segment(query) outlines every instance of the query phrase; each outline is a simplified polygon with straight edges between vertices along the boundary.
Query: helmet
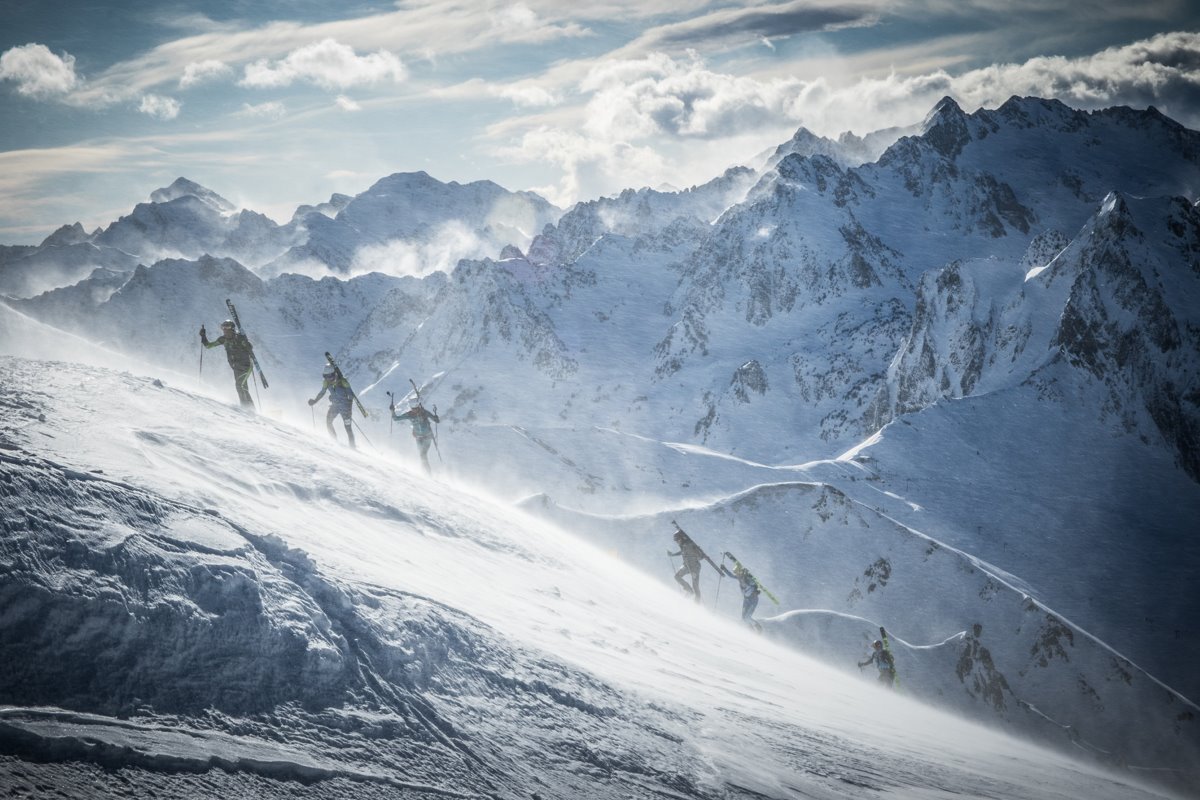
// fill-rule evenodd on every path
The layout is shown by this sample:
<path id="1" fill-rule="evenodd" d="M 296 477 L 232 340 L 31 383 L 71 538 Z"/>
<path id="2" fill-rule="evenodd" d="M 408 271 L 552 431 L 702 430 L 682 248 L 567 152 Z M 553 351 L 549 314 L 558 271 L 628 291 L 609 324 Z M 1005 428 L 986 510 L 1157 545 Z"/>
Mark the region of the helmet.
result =
<path id="1" fill-rule="evenodd" d="M 875 640 L 873 643 L 873 648 L 878 649 L 882 647 L 882 642 L 879 640 Z"/>
<path id="2" fill-rule="evenodd" d="M 221 329 L 235 329 L 236 326 L 233 320 L 227 319 L 221 323 Z"/>
<path id="3" fill-rule="evenodd" d="M 334 375 L 335 371 L 334 367 L 330 364 L 326 364 L 323 369 L 323 376 L 330 377 Z"/>
<path id="4" fill-rule="evenodd" d="M 687 536 L 682 530 L 678 530 L 674 533 L 673 538 L 678 541 L 682 541 Z"/>
<path id="5" fill-rule="evenodd" d="M 419 400 L 414 398 L 409 401 L 409 408 L 414 409 L 419 408 L 421 404 Z"/>

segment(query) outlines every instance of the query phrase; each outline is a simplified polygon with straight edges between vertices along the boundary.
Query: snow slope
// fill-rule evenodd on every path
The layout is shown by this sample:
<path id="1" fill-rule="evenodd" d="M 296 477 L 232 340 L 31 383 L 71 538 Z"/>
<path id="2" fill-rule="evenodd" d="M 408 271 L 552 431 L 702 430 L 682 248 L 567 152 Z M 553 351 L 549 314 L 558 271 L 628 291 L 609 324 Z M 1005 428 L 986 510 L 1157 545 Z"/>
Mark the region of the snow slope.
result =
<path id="1" fill-rule="evenodd" d="M 565 525 L 585 527 L 573 510 L 603 515 L 619 530 L 629 515 L 657 520 L 646 541 L 663 535 L 663 517 L 694 508 L 699 537 L 725 506 L 774 484 L 822 485 L 863 520 L 853 547 L 798 565 L 789 520 L 821 515 L 810 503 L 783 504 L 769 514 L 739 510 L 737 550 L 789 604 L 799 647 L 809 649 L 815 625 L 798 621 L 822 610 L 843 646 L 809 650 L 842 665 L 862 655 L 844 650 L 871 628 L 843 621 L 869 612 L 906 642 L 931 646 L 928 697 L 1063 740 L 1062 719 L 1089 733 L 1080 743 L 1120 752 L 1126 721 L 1154 734 L 1132 737 L 1135 753 L 1147 753 L 1169 727 L 1171 691 L 1150 702 L 1157 678 L 1193 701 L 1200 693 L 1194 670 L 1196 544 L 1197 323 L 1199 136 L 1150 109 L 1082 112 L 1034 98 L 1015 98 L 998 109 L 966 114 L 949 101 L 872 163 L 809 154 L 800 135 L 762 175 L 739 169 L 686 192 L 631 191 L 574 207 L 522 250 L 513 246 L 422 279 L 366 274 L 347 281 L 286 275 L 267 280 L 229 258 L 167 259 L 123 276 L 105 271 L 69 290 L 12 304 L 100 344 L 190 374 L 197 366 L 196 327 L 223 319 L 226 296 L 237 302 L 272 385 L 261 401 L 269 417 L 321 430 L 302 402 L 316 392 L 323 351 L 333 351 L 370 409 L 379 411 L 415 377 L 442 414 L 438 475 L 560 513 Z M 328 226 L 331 253 L 354 239 L 337 217 L 362 199 L 353 217 L 375 233 L 425 219 L 403 210 L 421 201 L 387 191 L 300 213 L 292 225 Z M 911 560 L 882 593 L 862 591 L 882 551 L 925 537 L 961 553 L 966 572 L 944 568 L 956 559 Z M 1034 627 L 1015 597 L 1022 594 L 1061 622 L 1077 645 L 1025 675 Z M 372 444 L 411 468 L 414 448 L 405 428 L 378 416 L 357 420 Z M 974 691 L 950 660 L 985 647 L 1011 690 Z M 384 178 L 379 188 L 428 185 L 431 213 L 457 191 L 418 175 Z M 230 373 L 215 350 L 204 363 L 205 391 L 231 399 Z M 619 553 L 666 580 L 661 547 Z M 972 568 L 1009 587 L 996 596 L 964 578 Z M 1021 706 L 1039 693 L 1060 695 L 1065 705 Z M 78 246 L 87 235 L 68 228 L 52 244 Z M 931 616 L 926 598 L 945 585 L 947 601 Z"/>
<path id="2" fill-rule="evenodd" d="M 148 790 L 206 796 L 233 791 L 278 795 L 281 779 L 309 783 L 306 795 L 509 797 L 928 797 L 954 795 L 1047 798 L 1168 796 L 1119 775 L 1004 737 L 872 688 L 723 622 L 564 532 L 454 486 L 427 482 L 386 458 L 350 453 L 306 432 L 265 420 L 151 379 L 92 367 L 5 357 L 0 491 L 4 494 L 0 619 L 5 670 L 0 726 L 5 784 L 17 787 L 34 775 L 45 787 L 87 785 L 92 797 L 142 795 Z M 111 770 L 98 777 L 89 763 Z"/>

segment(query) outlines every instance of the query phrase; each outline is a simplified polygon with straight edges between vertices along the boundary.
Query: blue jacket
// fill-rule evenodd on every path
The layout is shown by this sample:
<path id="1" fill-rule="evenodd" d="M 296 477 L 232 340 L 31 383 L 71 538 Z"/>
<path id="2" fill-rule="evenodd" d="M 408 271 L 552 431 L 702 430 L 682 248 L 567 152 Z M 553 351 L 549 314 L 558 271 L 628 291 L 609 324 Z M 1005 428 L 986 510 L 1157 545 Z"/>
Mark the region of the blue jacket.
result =
<path id="1" fill-rule="evenodd" d="M 330 397 L 330 401 L 333 406 L 344 409 L 348 409 L 352 406 L 353 393 L 349 383 L 344 377 L 339 379 L 336 375 L 325 379 L 321 390 L 314 400 L 318 402 L 328 390 Z"/>

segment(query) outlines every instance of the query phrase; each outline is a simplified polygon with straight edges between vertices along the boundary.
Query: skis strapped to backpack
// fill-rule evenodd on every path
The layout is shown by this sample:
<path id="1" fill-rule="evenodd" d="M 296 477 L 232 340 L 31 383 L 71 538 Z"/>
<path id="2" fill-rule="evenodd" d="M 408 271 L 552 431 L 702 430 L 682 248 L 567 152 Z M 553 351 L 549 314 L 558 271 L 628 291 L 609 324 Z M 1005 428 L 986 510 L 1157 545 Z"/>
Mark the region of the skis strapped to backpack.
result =
<path id="1" fill-rule="evenodd" d="M 345 379 L 344 375 L 330 352 L 326 351 L 324 354 L 330 366 L 332 366 L 335 372 L 335 378 L 338 380 L 344 380 L 350 392 L 351 396 L 364 418 L 368 417 L 368 413 L 352 388 L 349 388 L 349 381 Z"/>
<path id="2" fill-rule="evenodd" d="M 737 567 L 750 574 L 759 590 L 769 598 L 773 602 L 779 606 L 779 602 L 775 596 L 751 573 L 741 563 L 731 552 L 726 551 L 723 555 L 729 557 Z"/>
<path id="3" fill-rule="evenodd" d="M 701 558 L 708 562 L 718 573 L 718 576 L 722 574 L 721 569 L 703 550 L 687 533 L 681 528 L 675 520 L 670 521 L 679 533 L 683 533 L 693 544 L 699 552 L 701 556 Z"/>
<path id="4" fill-rule="evenodd" d="M 882 644 L 883 651 L 888 654 L 891 666 L 892 678 L 894 687 L 899 687 L 899 682 L 898 673 L 896 669 L 894 655 L 891 650 L 888 636 L 884 627 L 880 626 L 879 630 Z"/>
<path id="5" fill-rule="evenodd" d="M 421 396 L 420 390 L 417 386 L 414 380 L 410 377 L 410 384 L 412 385 L 417 403 L 423 408 L 423 402 Z M 437 436 L 436 423 L 431 427 L 432 433 L 432 438 L 434 446 L 440 461 L 441 457 Z M 434 407 L 434 412 L 436 415 L 436 404 Z"/>
<path id="6" fill-rule="evenodd" d="M 236 309 L 230 299 L 226 299 L 227 308 L 235 325 L 236 333 L 245 336 L 245 332 L 242 326 Z M 257 370 L 264 389 L 268 388 L 269 384 L 264 374 L 251 346 L 250 351 L 250 355 L 253 367 Z"/>

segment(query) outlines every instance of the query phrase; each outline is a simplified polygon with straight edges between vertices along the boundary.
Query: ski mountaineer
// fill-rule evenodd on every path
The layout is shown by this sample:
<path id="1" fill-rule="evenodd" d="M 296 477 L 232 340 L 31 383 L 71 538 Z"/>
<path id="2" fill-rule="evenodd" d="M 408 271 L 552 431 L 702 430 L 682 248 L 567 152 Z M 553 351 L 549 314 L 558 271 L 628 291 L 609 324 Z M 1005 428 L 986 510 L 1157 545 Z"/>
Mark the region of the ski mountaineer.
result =
<path id="1" fill-rule="evenodd" d="M 864 661 L 858 662 L 860 669 L 874 662 L 879 672 L 878 681 L 894 689 L 896 674 L 894 657 L 889 648 L 885 648 L 882 640 L 876 639 L 872 645 L 872 651 Z"/>
<path id="2" fill-rule="evenodd" d="M 394 421 L 409 421 L 412 425 L 412 434 L 417 444 L 422 462 L 427 475 L 432 475 L 431 466 L 428 459 L 428 452 L 431 445 L 434 441 L 434 433 L 430 422 L 439 423 L 440 419 L 436 413 L 436 406 L 433 412 L 426 410 L 418 399 L 413 399 L 410 403 L 410 409 L 402 414 L 396 414 L 394 401 L 388 406 Z"/>
<path id="3" fill-rule="evenodd" d="M 337 438 L 333 422 L 337 416 L 342 416 L 350 449 L 356 449 L 355 439 L 352 425 L 353 395 L 349 382 L 341 376 L 332 364 L 326 364 L 323 371 L 323 385 L 317 396 L 307 401 L 310 406 L 315 405 L 328 390 L 330 403 L 326 417 L 327 430 L 336 442 Z"/>
<path id="4" fill-rule="evenodd" d="M 208 349 L 223 345 L 225 349 L 227 360 L 234 374 L 236 391 L 242 407 L 253 412 L 255 408 L 248 386 L 253 374 L 253 347 L 244 333 L 237 332 L 235 322 L 230 319 L 221 324 L 222 335 L 214 341 L 209 342 L 204 325 L 199 329 L 201 345 Z"/>
<path id="5" fill-rule="evenodd" d="M 732 572 L 722 564 L 720 568 L 724 574 L 737 580 L 743 598 L 742 611 L 742 621 L 756 631 L 762 632 L 762 625 L 753 619 L 753 614 L 757 606 L 761 592 L 760 584 L 753 574 L 738 561 L 729 552 L 723 554 L 732 559 L 735 566 Z"/>
<path id="6" fill-rule="evenodd" d="M 675 573 L 674 577 L 684 590 L 693 596 L 697 603 L 701 602 L 701 596 L 699 584 L 700 564 L 701 559 L 707 560 L 715 569 L 719 569 L 697 544 L 683 530 L 678 524 L 673 522 L 676 528 L 673 538 L 679 548 L 677 552 L 668 551 L 668 555 L 672 557 L 679 555 L 683 557 L 683 566 Z M 691 587 L 683 579 L 684 575 L 691 575 Z"/>

